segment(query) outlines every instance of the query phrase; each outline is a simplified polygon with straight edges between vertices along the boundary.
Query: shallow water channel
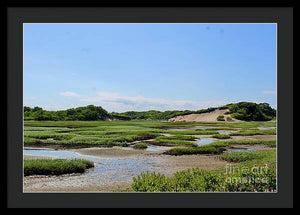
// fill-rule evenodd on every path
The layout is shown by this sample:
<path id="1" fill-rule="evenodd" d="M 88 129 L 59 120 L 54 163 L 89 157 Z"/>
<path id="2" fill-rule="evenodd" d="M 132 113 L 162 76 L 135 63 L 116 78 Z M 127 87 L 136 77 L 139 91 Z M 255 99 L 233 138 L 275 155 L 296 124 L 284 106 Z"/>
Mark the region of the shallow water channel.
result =
<path id="1" fill-rule="evenodd" d="M 263 126 L 259 126 L 258 129 L 261 130 L 272 130 L 277 128 L 275 127 L 269 127 Z"/>
<path id="2" fill-rule="evenodd" d="M 257 151 L 253 148 L 238 148 L 234 149 L 230 149 L 226 151 L 226 153 L 235 152 L 250 152 Z"/>
<path id="3" fill-rule="evenodd" d="M 230 134 L 230 132 L 226 131 L 219 131 L 219 134 L 224 135 Z"/>
<path id="4" fill-rule="evenodd" d="M 200 139 L 197 144 L 199 145 L 197 146 L 200 146 L 207 145 L 211 143 L 216 142 L 216 140 L 211 138 L 200 138 Z"/>
<path id="5" fill-rule="evenodd" d="M 146 151 L 155 152 L 164 151 L 162 149 L 156 146 L 147 146 L 146 150 L 145 148 Z"/>
<path id="6" fill-rule="evenodd" d="M 253 148 L 231 148 L 233 149 L 229 149 L 225 152 L 227 153 L 234 152 L 251 152 L 256 150 Z M 201 146 L 207 145 L 211 143 L 216 142 L 216 140 L 211 138 L 202 138 L 198 141 L 198 145 Z"/>
<path id="7" fill-rule="evenodd" d="M 155 168 L 154 159 L 148 156 L 137 156 L 133 158 L 108 158 L 85 155 L 70 151 L 62 150 L 35 149 L 24 149 L 24 155 L 39 156 L 43 156 L 59 158 L 68 159 L 84 159 L 92 161 L 95 163 L 95 167 L 87 171 L 87 173 L 79 176 L 69 178 L 67 183 L 71 186 L 81 186 L 83 182 L 83 184 L 107 184 L 107 182 L 130 182 L 133 177 L 143 172 L 155 170 L 152 168 Z M 58 184 L 63 183 L 63 181 L 57 181 Z M 77 183 L 79 179 L 81 183 Z"/>
<path id="8" fill-rule="evenodd" d="M 132 146 L 128 149 L 137 150 L 143 150 L 151 152 L 161 152 L 165 150 L 161 148 L 162 147 L 149 145 L 148 144 L 147 148 L 143 149 L 134 149 L 134 147 Z"/>

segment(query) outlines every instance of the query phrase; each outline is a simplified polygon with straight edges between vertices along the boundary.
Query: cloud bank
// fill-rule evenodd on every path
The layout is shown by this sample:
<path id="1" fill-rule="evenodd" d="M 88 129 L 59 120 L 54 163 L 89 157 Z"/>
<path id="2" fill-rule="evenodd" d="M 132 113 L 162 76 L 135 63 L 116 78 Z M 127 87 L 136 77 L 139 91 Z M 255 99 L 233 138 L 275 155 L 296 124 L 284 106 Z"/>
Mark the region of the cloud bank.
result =
<path id="1" fill-rule="evenodd" d="M 155 110 L 165 111 L 166 110 L 198 110 L 203 108 L 220 106 L 229 103 L 225 101 L 202 101 L 180 100 L 173 100 L 157 98 L 148 98 L 140 95 L 136 96 L 124 96 L 119 93 L 109 92 L 97 92 L 95 96 L 90 96 L 80 95 L 76 93 L 72 92 L 65 92 L 60 94 L 61 96 L 70 97 L 75 99 L 80 102 L 84 105 L 88 104 L 92 104 L 101 106 L 109 111 L 123 112 L 132 110 L 136 111 Z"/>

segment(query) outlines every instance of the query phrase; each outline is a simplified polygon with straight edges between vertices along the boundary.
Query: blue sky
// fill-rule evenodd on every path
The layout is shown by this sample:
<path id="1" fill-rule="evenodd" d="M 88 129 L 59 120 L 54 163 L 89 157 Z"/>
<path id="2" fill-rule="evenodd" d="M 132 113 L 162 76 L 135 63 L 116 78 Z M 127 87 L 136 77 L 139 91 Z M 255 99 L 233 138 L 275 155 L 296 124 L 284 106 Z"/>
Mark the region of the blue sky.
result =
<path id="1" fill-rule="evenodd" d="M 270 24 L 24 24 L 24 105 L 32 107 L 39 106 L 49 110 L 59 110 L 91 104 L 101 106 L 109 111 L 115 111 L 119 112 L 131 110 L 193 110 L 240 101 L 266 102 L 276 109 L 276 24 Z"/>

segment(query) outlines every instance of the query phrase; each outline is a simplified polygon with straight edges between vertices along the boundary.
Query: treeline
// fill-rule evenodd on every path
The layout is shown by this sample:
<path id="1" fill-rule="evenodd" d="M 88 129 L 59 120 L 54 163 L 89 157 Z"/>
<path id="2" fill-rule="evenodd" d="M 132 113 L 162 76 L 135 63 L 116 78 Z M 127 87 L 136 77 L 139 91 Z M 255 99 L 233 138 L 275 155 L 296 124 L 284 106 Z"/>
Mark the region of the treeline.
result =
<path id="1" fill-rule="evenodd" d="M 25 106 L 24 109 L 24 120 L 52 120 L 56 121 L 60 120 L 62 121 L 75 120 L 86 121 L 109 120 L 167 120 L 173 117 L 190 114 L 204 113 L 213 111 L 217 109 L 230 109 L 226 114 L 231 114 L 232 117 L 240 120 L 251 121 L 267 121 L 273 119 L 276 115 L 276 110 L 270 107 L 269 103 L 262 103 L 258 104 L 249 102 L 239 102 L 241 103 L 228 104 L 221 107 L 216 107 L 204 109 L 199 110 L 195 111 L 186 110 L 182 111 L 175 110 L 169 111 L 158 111 L 154 110 L 144 111 L 129 111 L 121 113 L 117 113 L 115 112 L 109 113 L 104 109 L 100 106 L 89 105 L 85 107 L 71 108 L 71 109 L 56 111 L 50 111 L 44 110 L 40 107 L 36 107 L 32 108 Z"/>
<path id="2" fill-rule="evenodd" d="M 111 118 L 110 114 L 104 109 L 100 106 L 89 105 L 85 107 L 83 107 L 73 108 L 65 110 L 54 111 L 50 111 L 44 110 L 40 107 L 36 107 L 32 108 L 25 106 L 24 109 L 24 119 L 27 120 L 35 120 L 66 121 L 71 120 L 78 121 L 76 120 L 83 121 L 91 121 L 106 120 L 110 118 Z"/>
<path id="3" fill-rule="evenodd" d="M 214 110 L 217 108 L 211 108 L 195 111 L 186 110 L 184 111 L 176 111 L 178 110 L 170 111 L 158 111 L 154 110 L 144 111 L 131 111 L 120 113 L 115 112 L 109 113 L 104 109 L 100 106 L 88 105 L 90 106 L 83 107 L 73 108 L 65 110 L 55 111 L 50 111 L 44 110 L 40 107 L 36 107 L 32 108 L 25 106 L 24 109 L 24 120 L 35 120 L 66 121 L 72 120 L 85 121 L 110 120 L 167 120 L 173 117 L 181 115 L 185 115 L 195 113 L 200 113 L 209 112 Z"/>

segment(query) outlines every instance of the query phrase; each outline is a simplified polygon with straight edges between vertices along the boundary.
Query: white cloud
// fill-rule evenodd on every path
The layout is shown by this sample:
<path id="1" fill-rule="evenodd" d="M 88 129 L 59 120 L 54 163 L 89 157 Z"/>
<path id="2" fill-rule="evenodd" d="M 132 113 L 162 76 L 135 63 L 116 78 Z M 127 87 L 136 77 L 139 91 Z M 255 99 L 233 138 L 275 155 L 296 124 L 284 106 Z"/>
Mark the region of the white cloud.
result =
<path id="1" fill-rule="evenodd" d="M 69 97 L 80 97 L 80 95 L 73 92 L 63 92 L 59 94 L 62 96 Z"/>
<path id="2" fill-rule="evenodd" d="M 272 95 L 276 94 L 276 91 L 274 90 L 264 90 L 266 91 L 262 91 L 261 93 L 267 95 Z"/>
<path id="3" fill-rule="evenodd" d="M 225 101 L 202 101 L 180 100 L 174 100 L 155 98 L 148 98 L 140 95 L 136 96 L 123 96 L 118 93 L 110 92 L 97 92 L 95 96 L 90 97 L 82 96 L 79 99 L 79 101 L 89 104 L 99 105 L 108 110 L 109 111 L 115 111 L 120 112 L 132 110 L 138 111 L 147 110 L 196 110 L 209 107 L 214 107 L 223 105 L 229 103 Z"/>

